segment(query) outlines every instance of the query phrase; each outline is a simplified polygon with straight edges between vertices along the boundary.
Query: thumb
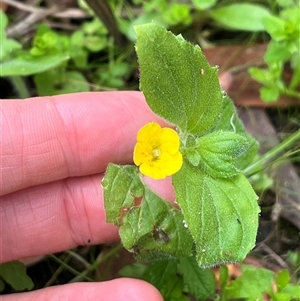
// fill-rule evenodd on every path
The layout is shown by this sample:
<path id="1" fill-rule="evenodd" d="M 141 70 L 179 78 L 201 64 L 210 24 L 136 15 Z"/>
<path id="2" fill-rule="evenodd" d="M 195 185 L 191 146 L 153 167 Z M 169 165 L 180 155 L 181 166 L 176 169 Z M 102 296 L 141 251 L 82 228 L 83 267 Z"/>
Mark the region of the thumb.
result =
<path id="1" fill-rule="evenodd" d="M 86 283 L 77 283 L 55 286 L 30 292 L 6 295 L 0 297 L 0 301 L 30 301 L 35 300 L 60 301 L 64 300 L 81 301 L 83 300 L 88 301 L 141 301 L 139 300 L 148 301 L 164 301 L 157 289 L 147 282 L 141 280 L 125 278 L 122 278 L 104 282 Z"/>

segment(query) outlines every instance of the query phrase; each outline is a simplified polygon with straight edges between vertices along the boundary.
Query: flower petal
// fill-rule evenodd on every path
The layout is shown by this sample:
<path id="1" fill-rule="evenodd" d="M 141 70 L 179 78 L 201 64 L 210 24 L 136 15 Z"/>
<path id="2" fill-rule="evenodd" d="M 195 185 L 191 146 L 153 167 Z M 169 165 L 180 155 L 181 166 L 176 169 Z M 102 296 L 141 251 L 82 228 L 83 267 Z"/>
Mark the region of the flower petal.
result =
<path id="1" fill-rule="evenodd" d="M 170 153 L 170 154 L 174 154 L 178 152 L 180 144 L 179 136 L 175 130 L 168 128 L 163 128 L 161 131 L 160 139 L 161 141 L 161 145 L 160 147 L 162 151 L 166 151 Z"/>
<path id="2" fill-rule="evenodd" d="M 140 143 L 138 143 L 135 145 L 133 159 L 135 165 L 139 166 L 145 159 L 144 153 L 145 151 L 145 147 Z"/>
<path id="3" fill-rule="evenodd" d="M 151 122 L 142 127 L 139 131 L 137 135 L 137 141 L 141 143 L 149 143 L 149 141 L 153 140 L 154 137 L 155 139 L 160 136 L 161 128 L 159 124 L 154 122 Z"/>
<path id="4" fill-rule="evenodd" d="M 164 166 L 160 164 L 157 162 L 145 162 L 140 165 L 140 172 L 145 175 L 154 179 L 163 179 L 167 176 Z"/>
<path id="5" fill-rule="evenodd" d="M 163 153 L 160 159 L 161 159 L 160 162 L 163 162 L 163 167 L 165 171 L 167 176 L 171 175 L 175 173 L 181 168 L 183 161 L 182 155 L 178 150 L 178 152 L 172 155 L 171 155 L 168 153 Z"/>

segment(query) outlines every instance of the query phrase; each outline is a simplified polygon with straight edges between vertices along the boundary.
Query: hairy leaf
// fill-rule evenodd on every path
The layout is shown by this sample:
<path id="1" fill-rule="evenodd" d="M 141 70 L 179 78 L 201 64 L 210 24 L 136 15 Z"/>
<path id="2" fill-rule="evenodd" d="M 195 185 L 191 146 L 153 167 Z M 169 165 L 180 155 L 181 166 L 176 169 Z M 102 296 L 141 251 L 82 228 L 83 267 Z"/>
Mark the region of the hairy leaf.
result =
<path id="1" fill-rule="evenodd" d="M 222 107 L 221 114 L 213 131 L 223 130 L 221 131 L 231 131 L 240 135 L 246 138 L 248 147 L 245 150 L 239 157 L 235 159 L 235 165 L 238 169 L 242 170 L 253 162 L 253 160 L 258 151 L 258 144 L 255 139 L 248 134 L 245 129 L 244 126 L 238 116 L 233 103 L 228 96 L 223 98 L 223 103 Z"/>
<path id="2" fill-rule="evenodd" d="M 107 222 L 111 222 L 120 227 L 122 221 L 121 218 L 122 210 L 128 210 L 133 205 L 135 198 L 141 197 L 144 192 L 144 188 L 138 176 L 138 171 L 137 167 L 133 166 L 120 166 L 113 164 L 109 164 L 107 168 L 105 176 L 102 182 L 102 184 L 104 191 L 104 198 L 111 201 L 105 201 L 106 218 Z"/>
<path id="3" fill-rule="evenodd" d="M 175 36 L 161 27 L 155 24 L 146 24 L 134 27 L 138 37 L 136 47 L 138 56 L 141 75 L 141 89 L 145 95 L 148 104 L 153 111 L 165 119 L 179 127 L 181 131 L 191 133 L 197 135 L 201 135 L 209 131 L 216 122 L 220 114 L 222 103 L 222 96 L 216 68 L 211 67 L 208 63 L 200 48 L 187 42 L 180 36 Z"/>
<path id="4" fill-rule="evenodd" d="M 194 239 L 196 247 L 196 258 L 200 267 L 208 267 L 229 262 L 233 262 L 242 261 L 250 250 L 254 247 L 258 224 L 258 218 L 259 208 L 257 202 L 257 197 L 251 186 L 245 177 L 241 174 L 229 179 L 216 179 L 212 178 L 188 162 L 184 162 L 183 166 L 180 171 L 173 176 L 173 181 L 177 197 L 177 201 L 181 208 L 185 219 L 185 223 Z"/>
<path id="5" fill-rule="evenodd" d="M 235 159 L 245 152 L 246 149 L 249 148 L 248 142 L 246 138 L 238 134 L 231 132 L 217 131 L 202 137 L 198 140 L 198 144 L 197 151 L 200 155 L 199 166 L 209 175 L 213 177 L 230 178 L 238 174 L 240 172 L 233 163 Z"/>
<path id="6" fill-rule="evenodd" d="M 168 258 L 172 257 L 179 258 L 186 256 L 190 256 L 192 252 L 193 240 L 187 229 L 184 227 L 182 213 L 168 202 L 159 197 L 144 184 L 139 176 L 137 167 L 133 166 L 121 166 L 109 164 L 105 177 L 102 182 L 104 191 L 106 215 L 107 221 L 111 222 L 120 227 L 119 233 L 125 248 L 134 253 L 140 258 L 147 259 L 153 259 Z"/>
<path id="7" fill-rule="evenodd" d="M 192 254 L 193 239 L 184 225 L 182 215 L 180 211 L 176 209 L 170 204 L 159 197 L 150 190 L 145 187 L 145 192 L 140 206 L 136 206 L 131 208 L 128 213 L 124 213 L 124 220 L 119 232 L 123 243 L 125 247 L 135 253 L 141 259 L 149 260 L 150 259 L 154 260 L 173 257 L 176 258 L 181 258 Z"/>
<path id="8" fill-rule="evenodd" d="M 143 279 L 154 285 L 156 288 L 161 289 L 168 281 L 170 279 L 175 276 L 176 276 L 177 270 L 177 260 L 173 259 L 165 259 L 167 260 L 158 261 L 151 264 L 147 269 L 143 277 Z"/>
<path id="9" fill-rule="evenodd" d="M 194 257 L 189 257 L 181 260 L 179 266 L 179 270 L 182 274 L 184 282 L 187 285 L 189 292 L 193 294 L 197 299 L 206 300 L 215 293 L 215 289 L 216 283 L 215 278 L 213 272 L 209 269 L 200 269 Z"/>

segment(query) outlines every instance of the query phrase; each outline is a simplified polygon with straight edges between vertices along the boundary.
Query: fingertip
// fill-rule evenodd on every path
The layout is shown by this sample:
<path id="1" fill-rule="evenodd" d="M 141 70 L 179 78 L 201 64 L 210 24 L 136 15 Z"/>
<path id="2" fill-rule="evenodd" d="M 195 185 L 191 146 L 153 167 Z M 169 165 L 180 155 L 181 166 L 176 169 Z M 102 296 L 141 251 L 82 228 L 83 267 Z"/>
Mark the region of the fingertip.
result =
<path id="1" fill-rule="evenodd" d="M 173 203 L 175 199 L 175 194 L 174 189 L 172 185 L 172 177 L 166 177 L 165 179 L 159 180 L 155 180 L 148 177 L 144 177 L 143 179 L 147 186 L 152 190 L 158 195 L 162 198 Z"/>
<path id="2" fill-rule="evenodd" d="M 138 301 L 142 300 L 145 301 L 163 301 L 162 296 L 156 288 L 150 284 L 142 280 L 126 278 L 111 280 L 112 281 L 89 283 L 76 283 L 51 287 L 31 292 L 7 295 L 8 296 L 2 296 L 1 301 L 25 301 L 36 300 L 59 301 L 63 300 L 82 301 L 82 300 L 89 301 Z"/>
<path id="3" fill-rule="evenodd" d="M 148 301 L 162 301 L 164 300 L 159 292 L 154 286 L 147 282 L 141 280 L 128 278 L 122 278 L 113 280 L 107 282 L 107 285 L 111 286 L 113 292 L 117 298 L 112 298 L 108 300 L 129 301 L 141 301 L 139 300 Z"/>
<path id="4" fill-rule="evenodd" d="M 231 73 L 228 71 L 225 72 L 219 75 L 220 84 L 223 90 L 229 90 L 229 89 L 231 86 L 233 81 L 233 77 Z"/>

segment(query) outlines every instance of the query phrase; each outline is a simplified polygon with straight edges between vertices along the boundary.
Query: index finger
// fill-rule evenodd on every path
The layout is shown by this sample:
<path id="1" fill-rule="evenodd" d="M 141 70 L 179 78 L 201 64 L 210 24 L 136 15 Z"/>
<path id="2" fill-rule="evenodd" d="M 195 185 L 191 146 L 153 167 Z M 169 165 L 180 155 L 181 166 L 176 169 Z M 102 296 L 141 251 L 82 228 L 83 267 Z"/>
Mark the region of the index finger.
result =
<path id="1" fill-rule="evenodd" d="M 1 165 L 0 194 L 2 195 L 28 187 L 69 177 L 86 175 L 104 172 L 106 165 L 110 162 L 125 164 L 132 162 L 132 152 L 135 142 L 137 131 L 146 123 L 151 121 L 164 122 L 152 112 L 145 101 L 142 92 L 90 92 L 47 97 L 39 97 L 26 100 L 1 100 L 1 124 L 2 134 L 0 154 Z"/>

